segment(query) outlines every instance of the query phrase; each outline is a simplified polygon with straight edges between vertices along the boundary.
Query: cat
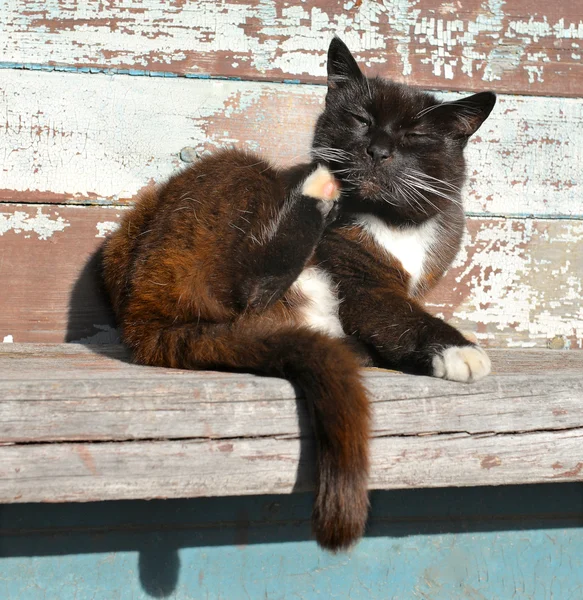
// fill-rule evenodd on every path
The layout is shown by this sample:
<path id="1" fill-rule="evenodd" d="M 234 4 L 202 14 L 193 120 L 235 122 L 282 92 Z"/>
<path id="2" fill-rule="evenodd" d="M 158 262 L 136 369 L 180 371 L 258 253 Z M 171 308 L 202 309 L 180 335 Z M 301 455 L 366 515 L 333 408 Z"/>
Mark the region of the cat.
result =
<path id="1" fill-rule="evenodd" d="M 289 378 L 302 389 L 308 404 L 316 437 L 318 469 L 312 523 L 315 538 L 322 547 L 335 551 L 348 548 L 363 535 L 368 513 L 370 406 L 360 373 L 362 365 L 374 365 L 466 382 L 475 381 L 488 374 L 491 365 L 485 352 L 445 322 L 425 312 L 421 297 L 432 289 L 454 259 L 461 242 L 465 222 L 460 193 L 465 177 L 464 146 L 493 109 L 496 96 L 486 91 L 454 102 L 441 102 L 435 96 L 389 80 L 365 77 L 344 42 L 335 36 L 328 49 L 328 87 L 324 109 L 316 123 L 310 162 L 281 170 L 254 153 L 229 148 L 207 156 L 158 187 L 146 190 L 104 246 L 103 274 L 124 342 L 130 347 L 137 363 L 181 368 L 246 370 Z"/>

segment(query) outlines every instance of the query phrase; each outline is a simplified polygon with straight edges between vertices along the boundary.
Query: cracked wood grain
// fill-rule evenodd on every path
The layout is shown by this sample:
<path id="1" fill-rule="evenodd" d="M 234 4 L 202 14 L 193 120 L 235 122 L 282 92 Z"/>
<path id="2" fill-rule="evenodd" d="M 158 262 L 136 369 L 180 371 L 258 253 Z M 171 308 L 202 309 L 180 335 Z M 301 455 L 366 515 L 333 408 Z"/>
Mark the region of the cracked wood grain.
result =
<path id="1" fill-rule="evenodd" d="M 80 502 L 100 500 L 168 498 L 283 493 L 312 489 L 314 457 L 311 442 L 297 439 L 238 438 L 228 441 L 163 441 L 87 444 L 37 444 L 0 447 L 0 502 Z M 372 440 L 371 489 L 523 484 L 530 483 L 583 481 L 583 462 L 581 452 L 583 434 L 580 430 L 497 436 L 445 435 L 429 437 L 385 437 Z"/>
<path id="2" fill-rule="evenodd" d="M 312 489 L 315 459 L 307 410 L 288 381 L 251 375 L 173 370 L 136 366 L 122 360 L 128 357 L 120 347 L 104 346 L 3 344 L 0 353 L 0 502 L 58 502 L 286 493 Z M 583 356 L 579 353 L 524 350 L 500 350 L 493 353 L 494 374 L 473 385 L 373 370 L 364 373 L 373 406 L 371 489 L 523 484 L 583 480 L 582 437 Z"/>
<path id="3" fill-rule="evenodd" d="M 192 441 L 221 440 L 228 444 L 232 438 L 266 437 L 290 439 L 299 437 L 298 423 L 308 426 L 309 418 L 303 401 L 298 401 L 296 389 L 286 380 L 243 374 L 185 371 L 138 366 L 120 360 L 124 353 L 121 347 L 88 347 L 76 345 L 0 344 L 0 443 L 93 442 L 188 439 Z M 373 437 L 431 436 L 461 434 L 474 436 L 574 430 L 583 425 L 583 354 L 564 351 L 542 350 L 498 350 L 491 351 L 494 374 L 471 386 L 425 377 L 415 377 L 374 369 L 365 370 L 365 382 L 374 407 Z"/>

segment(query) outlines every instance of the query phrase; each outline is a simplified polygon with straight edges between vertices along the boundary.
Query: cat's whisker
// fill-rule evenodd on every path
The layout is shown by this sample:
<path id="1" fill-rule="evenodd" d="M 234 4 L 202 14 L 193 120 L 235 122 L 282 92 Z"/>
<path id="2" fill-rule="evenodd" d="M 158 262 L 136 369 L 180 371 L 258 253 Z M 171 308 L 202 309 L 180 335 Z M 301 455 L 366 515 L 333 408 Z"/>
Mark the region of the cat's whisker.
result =
<path id="1" fill-rule="evenodd" d="M 439 183 L 444 186 L 461 193 L 461 189 L 453 184 L 446 181 L 430 175 L 424 172 L 409 168 L 405 170 L 405 171 L 421 178 L 426 178 Z"/>
<path id="2" fill-rule="evenodd" d="M 448 200 L 455 204 L 462 205 L 459 199 L 452 195 L 453 190 L 444 190 L 432 185 L 431 181 L 423 180 L 418 176 L 413 176 L 411 172 L 413 170 L 409 170 L 410 172 L 405 171 L 400 175 L 406 179 L 401 179 L 401 181 L 407 181 L 410 185 L 418 190 L 425 191 L 429 193 Z M 445 184 L 447 183 L 434 178 L 430 178 Z M 427 198 L 426 202 L 430 202 Z M 428 174 L 423 174 L 424 176 Z"/>
<path id="3" fill-rule="evenodd" d="M 423 191 L 429 191 L 426 189 L 409 183 L 411 192 L 423 202 L 429 205 L 437 211 L 439 210 L 437 206 L 425 195 L 420 192 Z M 435 194 L 438 195 L 440 194 Z"/>
<path id="4" fill-rule="evenodd" d="M 311 150 L 312 157 L 321 158 L 325 160 L 339 160 L 348 159 L 354 156 L 353 154 L 347 151 L 331 147 L 313 147 Z"/>
<path id="5" fill-rule="evenodd" d="M 423 109 L 416 114 L 414 118 L 415 120 L 420 118 L 424 116 L 430 112 L 445 105 L 447 105 L 447 103 L 437 103 L 439 104 L 430 105 L 430 106 Z"/>
<path id="6" fill-rule="evenodd" d="M 387 195 L 381 191 L 380 196 L 382 200 L 392 206 L 398 206 L 398 204 L 390 200 L 389 197 L 385 196 Z"/>
<path id="7" fill-rule="evenodd" d="M 405 181 L 397 177 L 401 185 L 396 189 L 406 202 L 408 206 L 412 208 L 416 208 L 427 214 L 427 212 L 419 201 L 417 200 L 415 191 Z"/>
<path id="8" fill-rule="evenodd" d="M 372 101 L 373 98 L 372 93 L 371 91 L 369 82 L 368 77 L 365 76 L 365 80 L 368 92 L 369 97 Z"/>
<path id="9" fill-rule="evenodd" d="M 406 181 L 414 187 L 427 191 L 446 198 L 449 198 L 449 194 L 446 193 L 446 191 L 440 189 L 430 184 L 415 177 L 404 175 Z"/>
<path id="10" fill-rule="evenodd" d="M 432 187 L 416 183 L 413 183 L 412 186 L 418 190 L 427 192 L 434 195 L 445 199 L 450 201 L 455 204 L 460 204 L 459 200 L 443 192 Z M 424 198 L 428 203 L 432 204 L 428 198 Z"/>
<path id="11" fill-rule="evenodd" d="M 468 99 L 463 99 L 450 101 L 438 103 L 424 108 L 415 115 L 414 119 L 418 119 L 438 108 L 450 106 L 454 104 L 462 107 L 462 109 L 471 115 L 480 114 L 481 109 L 472 104 L 468 103 Z M 463 105 L 467 103 L 467 107 Z M 460 116 L 458 112 L 458 117 Z"/>
<path id="12" fill-rule="evenodd" d="M 433 208 L 438 212 L 438 208 L 423 193 L 422 194 L 420 189 L 413 184 L 410 180 L 405 180 L 401 179 L 401 182 L 406 188 L 409 192 L 414 198 L 415 202 L 426 215 L 428 213 L 423 206 L 427 204 Z"/>
<path id="13" fill-rule="evenodd" d="M 308 160 L 310 156 L 310 152 L 305 152 L 305 153 L 297 155 L 294 156 L 289 158 L 289 160 L 286 159 L 286 163 L 293 164 L 294 164 L 298 162 L 304 162 Z M 286 170 L 282 167 L 276 167 L 278 171 L 281 171 Z"/>

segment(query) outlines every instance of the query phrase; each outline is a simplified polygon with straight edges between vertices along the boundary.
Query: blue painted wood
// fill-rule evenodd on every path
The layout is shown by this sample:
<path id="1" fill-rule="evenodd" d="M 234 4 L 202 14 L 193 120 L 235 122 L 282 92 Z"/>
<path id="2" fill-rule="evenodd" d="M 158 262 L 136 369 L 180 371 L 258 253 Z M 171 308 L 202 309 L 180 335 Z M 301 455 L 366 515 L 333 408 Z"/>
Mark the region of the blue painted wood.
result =
<path id="1" fill-rule="evenodd" d="M 170 598 L 179 599 L 239 599 L 334 598 L 456 600 L 500 599 L 577 600 L 583 597 L 583 485 L 579 484 L 381 492 L 372 493 L 372 516 L 367 536 L 350 554 L 334 555 L 321 551 L 309 537 L 310 494 L 143 502 L 139 501 L 59 505 L 9 505 L 0 507 L 0 598 L 4 600 L 57 600 Z"/>

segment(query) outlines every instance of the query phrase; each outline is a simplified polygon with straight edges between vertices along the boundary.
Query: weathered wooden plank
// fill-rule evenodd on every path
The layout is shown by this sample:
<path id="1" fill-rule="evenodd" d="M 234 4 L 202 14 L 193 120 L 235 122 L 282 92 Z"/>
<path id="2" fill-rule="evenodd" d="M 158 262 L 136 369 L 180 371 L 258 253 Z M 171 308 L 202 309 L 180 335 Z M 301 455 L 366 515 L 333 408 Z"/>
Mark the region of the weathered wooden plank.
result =
<path id="1" fill-rule="evenodd" d="M 581 300 L 581 279 L 583 275 L 583 221 L 528 219 L 486 219 L 470 218 L 464 247 L 457 261 L 428 301 L 429 308 L 465 330 L 473 331 L 481 342 L 490 346 L 544 346 L 581 348 L 583 344 L 583 316 Z M 0 209 L 0 277 L 5 289 L 0 299 L 0 340 L 7 338 L 17 342 L 89 341 L 96 342 L 115 341 L 114 323 L 99 285 L 98 264 L 89 258 L 119 221 L 122 209 L 113 207 L 45 206 L 18 206 L 5 204 Z"/>
<path id="2" fill-rule="evenodd" d="M 292 386 L 284 380 L 239 374 L 202 373 L 141 367 L 116 360 L 125 355 L 116 347 L 1 345 L 0 382 L 0 502 L 53 502 L 285 493 L 312 488 L 314 460 L 309 419 Z M 494 368 L 515 371 L 493 375 L 471 386 L 433 379 L 371 370 L 365 375 L 373 406 L 371 489 L 490 485 L 583 480 L 581 447 L 583 410 L 582 356 L 578 353 L 515 350 L 493 352 Z M 547 355 L 556 366 L 558 356 L 571 366 L 558 377 L 556 372 L 518 374 L 512 357 L 522 353 L 519 363 L 545 372 Z"/>
<path id="3" fill-rule="evenodd" d="M 51 379 L 85 378 L 124 378 L 164 376 L 171 374 L 175 377 L 193 375 L 192 371 L 157 367 L 155 368 L 134 364 L 131 359 L 131 352 L 121 344 L 92 344 L 14 343 L 0 345 L 0 369 L 4 381 L 46 379 L 49 372 Z M 489 353 L 493 362 L 493 372 L 500 374 L 547 374 L 560 369 L 563 373 L 581 373 L 583 355 L 557 349 L 551 352 L 541 348 L 523 348 L 519 349 L 489 348 Z M 238 380 L 241 374 L 218 371 L 198 371 L 196 375 L 218 379 Z M 283 394 L 283 398 L 294 397 L 286 383 L 286 389 L 277 387 L 264 398 L 272 398 Z M 267 382 L 279 384 L 284 380 L 260 377 L 261 389 L 266 389 Z M 367 368 L 366 371 L 372 373 L 397 373 L 383 369 Z M 257 398 L 258 389 L 253 388 L 252 397 Z"/>
<path id="4" fill-rule="evenodd" d="M 117 347 L 89 348 L 78 345 L 15 345 L 0 345 L 0 444 L 57 441 L 105 441 L 163 439 L 222 439 L 240 437 L 296 437 L 310 434 L 308 414 L 294 387 L 286 380 L 242 374 L 185 371 L 142 367 L 118 360 L 123 354 Z M 409 436 L 458 432 L 469 434 L 506 434 L 577 428 L 583 423 L 583 353 L 552 350 L 493 350 L 492 354 L 494 374 L 471 386 L 425 377 L 414 377 L 378 370 L 367 370 L 365 378 L 374 409 L 374 431 L 376 436 Z"/>
<path id="5" fill-rule="evenodd" d="M 215 148 L 233 144 L 262 152 L 280 164 L 296 162 L 306 156 L 316 115 L 321 111 L 325 88 L 316 86 L 151 78 L 138 78 L 3 70 L 0 77 L 0 110 L 4 116 L 0 146 L 4 159 L 0 174 L 0 201 L 106 203 L 125 203 L 149 182 L 162 180 L 185 164 L 180 158 L 182 148 Z M 512 216 L 582 216 L 580 166 L 583 162 L 583 99 L 555 99 L 528 97 L 501 97 L 493 114 L 470 143 L 468 153 L 470 179 L 466 191 L 467 208 L 471 213 Z"/>
<path id="6" fill-rule="evenodd" d="M 336 32 L 347 41 L 359 59 L 382 74 L 432 88 L 473 89 L 495 87 L 499 90 L 550 95 L 581 95 L 583 91 L 583 64 L 581 48 L 583 37 L 583 8 L 579 2 L 545 2 L 461 0 L 455 3 L 435 3 L 428 0 L 405 0 L 398 2 L 319 0 L 306 4 L 290 4 L 283 0 L 234 0 L 227 2 L 204 0 L 195 3 L 131 0 L 102 3 L 79 3 L 72 0 L 6 0 L 0 9 L 0 52 L 6 64 L 66 65 L 74 68 L 127 70 L 133 73 L 151 72 L 200 76 L 212 75 L 246 78 L 321 80 L 324 74 L 325 52 L 328 41 Z"/>
<path id="7" fill-rule="evenodd" d="M 314 457 L 311 442 L 297 439 L 238 438 L 226 440 L 76 444 L 31 444 L 0 447 L 0 502 L 61 502 L 145 498 L 166 498 L 241 495 L 303 491 L 312 487 Z M 579 429 L 562 431 L 492 436 L 453 435 L 384 437 L 372 439 L 371 489 L 387 489 L 579 481 L 583 480 L 582 442 L 583 434 Z"/>
<path id="8" fill-rule="evenodd" d="M 427 300 L 427 307 L 462 330 L 471 330 L 484 345 L 521 347 L 550 345 L 559 348 L 583 348 L 583 308 L 581 302 L 581 277 L 583 273 L 583 251 L 579 246 L 583 237 L 583 221 L 563 221 L 494 219 L 490 220 L 468 219 L 467 224 L 468 229 L 462 250 L 444 279 Z"/>

